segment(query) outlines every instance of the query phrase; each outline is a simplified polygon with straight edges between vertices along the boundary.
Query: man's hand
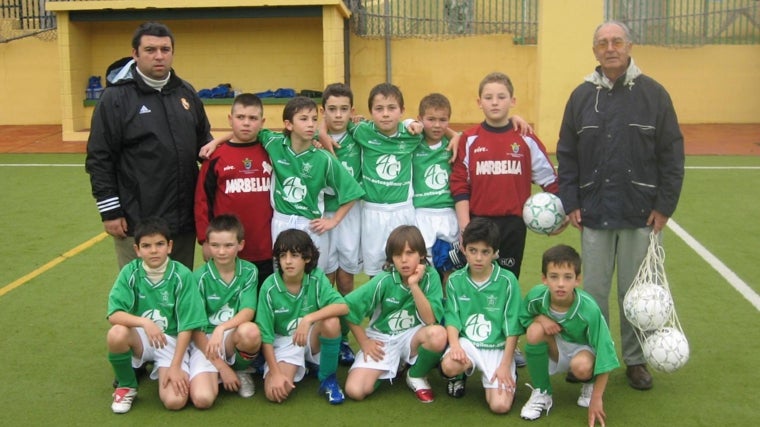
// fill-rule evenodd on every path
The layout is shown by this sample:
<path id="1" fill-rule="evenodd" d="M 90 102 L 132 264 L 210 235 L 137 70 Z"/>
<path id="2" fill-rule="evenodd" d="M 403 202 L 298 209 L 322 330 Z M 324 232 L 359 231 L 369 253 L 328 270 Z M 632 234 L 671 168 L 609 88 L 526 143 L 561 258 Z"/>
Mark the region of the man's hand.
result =
<path id="1" fill-rule="evenodd" d="M 103 221 L 104 229 L 106 233 L 114 237 L 119 238 L 126 238 L 128 229 L 126 219 L 123 217 L 121 217 L 116 219 Z"/>
<path id="2" fill-rule="evenodd" d="M 665 226 L 669 219 L 670 218 L 655 210 L 652 210 L 647 220 L 647 226 L 652 226 L 655 234 L 659 233 Z"/>
<path id="3" fill-rule="evenodd" d="M 570 222 L 573 226 L 579 230 L 582 230 L 583 227 L 582 224 L 581 212 L 580 209 L 576 209 L 568 214 L 569 219 L 570 217 Z"/>

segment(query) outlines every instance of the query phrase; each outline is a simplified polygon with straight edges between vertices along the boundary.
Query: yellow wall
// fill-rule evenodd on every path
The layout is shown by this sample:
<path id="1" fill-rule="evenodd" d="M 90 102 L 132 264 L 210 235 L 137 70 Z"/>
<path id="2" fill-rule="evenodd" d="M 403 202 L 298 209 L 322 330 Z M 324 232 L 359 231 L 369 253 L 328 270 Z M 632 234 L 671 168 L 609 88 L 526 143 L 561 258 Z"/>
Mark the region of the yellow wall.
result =
<path id="1" fill-rule="evenodd" d="M 499 71 L 507 73 L 513 81 L 517 103 L 513 111 L 528 118 L 536 115 L 531 93 L 535 92 L 535 46 L 514 46 L 510 35 L 482 36 L 437 41 L 414 39 L 394 40 L 391 49 L 391 59 L 392 69 L 391 82 L 399 87 L 404 95 L 407 117 L 416 117 L 418 113 L 418 103 L 421 98 L 431 92 L 440 92 L 447 96 L 452 104 L 452 121 L 460 123 L 476 123 L 482 121 L 483 117 L 476 103 L 480 81 L 488 72 Z M 385 45 L 383 40 L 367 39 L 351 36 L 350 43 L 351 85 L 354 91 L 357 112 L 368 115 L 368 94 L 373 86 L 385 81 Z"/>
<path id="2" fill-rule="evenodd" d="M 0 44 L 0 125 L 15 124 L 21 125 L 40 124 L 57 124 L 61 122 L 60 83 L 61 79 L 58 70 L 58 48 L 56 40 L 46 41 L 31 37 L 7 43 Z"/>
<path id="3" fill-rule="evenodd" d="M 400 86 L 405 96 L 408 117 L 416 115 L 418 99 L 430 92 L 438 91 L 448 95 L 453 105 L 452 122 L 477 123 L 483 118 L 475 103 L 478 81 L 490 71 L 503 70 L 513 78 L 516 88 L 517 106 L 513 111 L 534 123 L 547 146 L 552 147 L 556 140 L 555 126 L 569 93 L 595 65 L 589 42 L 596 23 L 594 19 L 572 28 L 550 25 L 561 32 L 540 48 L 536 46 L 515 46 L 510 35 L 482 36 L 437 41 L 416 39 L 392 41 L 392 82 Z M 338 30 L 323 28 L 321 18 L 301 18 L 294 20 L 272 18 L 244 20 L 166 21 L 177 37 L 175 65 L 179 75 L 189 81 L 198 89 L 228 82 L 241 90 L 256 91 L 286 87 L 320 90 L 331 76 L 323 76 L 322 59 L 323 37 L 330 37 Z M 102 75 L 111 61 L 130 54 L 130 39 L 137 22 L 108 22 L 99 24 L 75 23 L 70 34 L 58 34 L 83 56 L 70 64 L 61 64 L 56 43 L 31 38 L 0 44 L 0 124 L 56 124 L 67 113 L 61 103 L 61 92 L 68 90 L 83 98 L 88 75 Z M 711 46 L 687 49 L 634 46 L 633 56 L 643 71 L 661 82 L 670 91 L 681 123 L 757 123 L 760 112 L 759 46 Z M 355 89 L 357 112 L 367 115 L 367 95 L 371 87 L 385 80 L 385 46 L 383 40 L 367 40 L 351 35 L 350 40 L 351 85 Z M 225 128 L 229 106 L 208 107 L 213 128 Z M 281 125 L 281 106 L 267 106 L 265 114 L 271 127 Z M 58 72 L 75 75 L 78 86 L 67 88 Z M 76 120 L 88 128 L 91 109 L 85 109 Z M 289 37 L 283 38 L 280 29 L 287 27 Z M 85 41 L 95 33 L 91 46 Z M 327 41 L 338 50 L 335 41 Z M 340 74 L 337 68 L 330 73 Z"/>

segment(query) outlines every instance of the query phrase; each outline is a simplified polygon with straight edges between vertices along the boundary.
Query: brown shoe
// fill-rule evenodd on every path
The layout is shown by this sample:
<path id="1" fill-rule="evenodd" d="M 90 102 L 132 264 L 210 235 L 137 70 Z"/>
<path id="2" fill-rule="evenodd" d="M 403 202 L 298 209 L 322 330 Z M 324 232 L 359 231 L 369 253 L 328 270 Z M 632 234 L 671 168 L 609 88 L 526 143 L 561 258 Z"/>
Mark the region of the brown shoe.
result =
<path id="1" fill-rule="evenodd" d="M 653 382 L 652 377 L 643 363 L 638 365 L 631 365 L 627 367 L 626 374 L 629 385 L 633 388 L 639 390 L 650 390 L 653 386 Z"/>

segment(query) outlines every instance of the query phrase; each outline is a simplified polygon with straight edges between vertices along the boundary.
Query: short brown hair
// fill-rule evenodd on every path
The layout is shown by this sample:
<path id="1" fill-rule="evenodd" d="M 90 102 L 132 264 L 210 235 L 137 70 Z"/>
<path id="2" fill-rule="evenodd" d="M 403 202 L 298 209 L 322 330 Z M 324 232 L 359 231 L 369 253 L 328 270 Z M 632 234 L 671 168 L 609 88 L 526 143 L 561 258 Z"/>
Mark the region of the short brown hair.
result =
<path id="1" fill-rule="evenodd" d="M 491 83 L 499 83 L 504 84 L 511 96 L 514 96 L 514 88 L 510 78 L 506 74 L 499 72 L 492 72 L 484 77 L 481 81 L 479 87 L 478 96 L 481 96 L 485 85 Z"/>

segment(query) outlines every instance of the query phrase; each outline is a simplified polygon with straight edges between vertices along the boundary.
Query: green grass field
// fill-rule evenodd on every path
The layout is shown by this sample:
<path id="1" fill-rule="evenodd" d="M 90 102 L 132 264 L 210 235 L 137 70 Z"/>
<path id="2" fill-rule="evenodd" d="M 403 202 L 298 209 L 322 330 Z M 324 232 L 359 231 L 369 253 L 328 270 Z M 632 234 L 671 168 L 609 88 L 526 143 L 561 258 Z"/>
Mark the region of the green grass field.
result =
<path id="1" fill-rule="evenodd" d="M 158 399 L 156 383 L 143 378 L 138 399 L 130 413 L 117 416 L 110 411 L 112 373 L 106 358 L 105 335 L 109 325 L 105 318 L 106 298 L 117 272 L 111 241 L 107 238 L 76 254 L 69 251 L 100 234 L 102 230 L 83 165 L 83 155 L 0 155 L 2 233 L 0 283 L 0 323 L 4 332 L 0 346 L 0 426 L 55 425 L 212 425 L 253 423 L 264 425 L 428 425 L 529 425 L 518 414 L 529 395 L 527 369 L 519 369 L 519 386 L 514 408 L 506 417 L 489 414 L 478 378 L 469 380 L 467 396 L 454 400 L 445 395 L 445 384 L 434 372 L 430 375 L 438 400 L 428 406 L 418 403 L 404 383 L 386 384 L 365 402 L 349 402 L 332 408 L 316 394 L 317 380 L 300 382 L 293 396 L 285 404 L 271 404 L 263 397 L 261 379 L 257 379 L 257 395 L 247 400 L 223 392 L 212 410 L 200 411 L 190 407 L 178 412 L 165 411 Z M 673 231 L 665 230 L 666 270 L 680 320 L 691 345 L 691 359 L 685 367 L 673 374 L 655 373 L 655 388 L 644 393 L 627 387 L 623 368 L 613 371 L 605 397 L 608 426 L 746 426 L 759 418 L 754 391 L 760 383 L 760 372 L 756 368 L 760 312 Z M 760 157 L 689 157 L 682 199 L 673 219 L 752 289 L 760 293 L 758 250 L 760 200 L 755 196 L 760 176 Z M 575 405 L 580 386 L 565 383 L 562 377 L 554 377 L 554 406 L 549 415 L 529 424 L 537 426 L 586 426 L 586 410 Z M 567 243 L 579 248 L 579 234 L 573 228 L 557 237 L 529 235 L 521 283 L 524 291 L 540 281 L 540 253 L 552 244 Z M 62 262 L 25 281 L 24 276 L 57 259 Z M 614 312 L 611 329 L 617 336 L 617 316 Z M 10 164 L 36 164 L 23 167 Z M 345 380 L 344 368 L 338 374 Z"/>

